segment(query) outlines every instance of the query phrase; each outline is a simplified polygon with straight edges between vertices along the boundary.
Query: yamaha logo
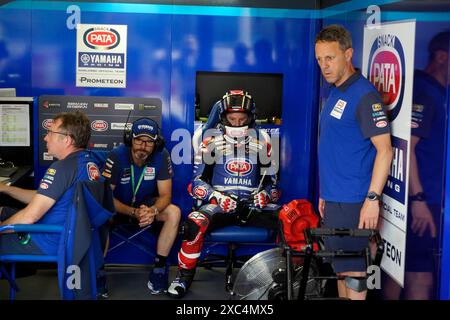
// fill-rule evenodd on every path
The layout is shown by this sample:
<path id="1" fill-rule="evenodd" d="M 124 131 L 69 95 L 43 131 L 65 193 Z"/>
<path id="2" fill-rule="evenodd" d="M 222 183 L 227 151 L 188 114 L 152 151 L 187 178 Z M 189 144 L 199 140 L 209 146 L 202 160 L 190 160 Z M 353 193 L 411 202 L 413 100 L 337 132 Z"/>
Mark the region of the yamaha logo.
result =
<path id="1" fill-rule="evenodd" d="M 84 33 L 83 38 L 84 44 L 88 47 L 92 49 L 101 50 L 110 50 L 118 46 L 120 42 L 120 37 L 119 33 L 115 30 L 111 28 L 104 28 L 100 29 L 90 28 Z"/>
<path id="2" fill-rule="evenodd" d="M 388 34 L 384 34 L 377 37 L 371 48 L 369 56 L 369 63 L 367 73 L 369 79 L 379 92 L 388 111 L 389 118 L 392 122 L 396 118 L 400 111 L 403 99 L 405 82 L 405 60 L 403 48 L 401 42 L 395 35 Z"/>
<path id="3" fill-rule="evenodd" d="M 49 130 L 50 129 L 52 122 L 53 124 L 53 119 L 44 119 L 42 123 L 42 127 L 46 130 Z"/>
<path id="4" fill-rule="evenodd" d="M 240 159 L 231 159 L 227 161 L 225 165 L 225 169 L 230 175 L 237 176 L 243 176 L 247 175 L 252 171 L 252 167 L 253 167 L 251 163 L 248 159 L 242 159 L 244 158 Z"/>
<path id="5" fill-rule="evenodd" d="M 97 131 L 106 131 L 108 128 L 108 123 L 106 121 L 102 120 L 96 120 L 92 122 L 91 125 L 92 130 Z"/>

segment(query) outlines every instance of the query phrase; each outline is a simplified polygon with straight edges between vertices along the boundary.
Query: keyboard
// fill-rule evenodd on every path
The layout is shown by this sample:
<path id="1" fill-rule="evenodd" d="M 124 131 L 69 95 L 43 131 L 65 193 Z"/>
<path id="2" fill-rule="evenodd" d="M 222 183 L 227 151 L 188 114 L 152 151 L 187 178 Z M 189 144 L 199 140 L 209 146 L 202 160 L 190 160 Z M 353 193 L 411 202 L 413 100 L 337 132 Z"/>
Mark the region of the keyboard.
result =
<path id="1" fill-rule="evenodd" d="M 18 167 L 0 167 L 0 177 L 9 177 L 13 175 L 18 169 Z"/>

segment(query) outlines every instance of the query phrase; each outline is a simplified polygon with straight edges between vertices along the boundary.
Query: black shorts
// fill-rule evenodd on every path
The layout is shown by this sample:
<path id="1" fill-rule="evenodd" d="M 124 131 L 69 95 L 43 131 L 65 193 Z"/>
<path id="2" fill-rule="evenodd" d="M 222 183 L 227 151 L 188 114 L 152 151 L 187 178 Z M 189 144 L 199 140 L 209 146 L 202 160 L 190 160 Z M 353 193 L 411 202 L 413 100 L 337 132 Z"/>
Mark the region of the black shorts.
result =
<path id="1" fill-rule="evenodd" d="M 345 228 L 354 229 L 358 228 L 360 213 L 363 203 L 342 203 L 325 201 L 324 218 L 324 227 L 329 228 Z M 344 250 L 345 251 L 361 251 L 368 247 L 369 243 L 368 238 L 344 236 L 342 237 L 324 237 L 325 249 L 328 251 Z M 365 272 L 367 268 L 365 256 L 359 257 L 333 257 L 332 262 L 333 268 L 336 273 L 347 272 Z"/>

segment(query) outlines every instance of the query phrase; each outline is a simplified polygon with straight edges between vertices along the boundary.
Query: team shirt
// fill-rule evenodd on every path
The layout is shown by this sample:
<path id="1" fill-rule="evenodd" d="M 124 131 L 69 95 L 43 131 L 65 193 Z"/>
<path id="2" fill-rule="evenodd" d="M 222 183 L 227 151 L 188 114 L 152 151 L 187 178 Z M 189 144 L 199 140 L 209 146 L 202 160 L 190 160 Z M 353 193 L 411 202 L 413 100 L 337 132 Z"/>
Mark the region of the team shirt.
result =
<path id="1" fill-rule="evenodd" d="M 93 180 L 97 180 L 101 179 L 100 172 L 89 151 L 83 150 L 72 153 L 64 159 L 54 162 L 47 170 L 40 183 L 37 193 L 50 198 L 56 201 L 47 213 L 36 223 L 43 224 L 61 225 L 64 226 L 68 211 L 73 202 L 73 195 L 77 181 Z M 47 254 L 56 254 L 60 239 L 60 235 L 49 233 L 32 233 L 32 239 L 41 250 Z"/>
<path id="2" fill-rule="evenodd" d="M 111 151 L 106 161 L 105 167 L 102 174 L 115 188 L 113 193 L 115 198 L 123 203 L 134 207 L 138 207 L 142 204 L 149 205 L 153 202 L 153 198 L 157 196 L 157 181 L 171 179 L 173 173 L 171 161 L 169 153 L 165 148 L 161 151 L 155 150 L 148 158 L 145 165 L 141 167 L 133 164 L 129 146 L 121 145 Z M 136 192 L 134 204 L 133 201 L 133 178 Z"/>
<path id="3" fill-rule="evenodd" d="M 332 86 L 320 116 L 319 151 L 319 163 L 320 197 L 327 201 L 355 203 L 364 201 L 367 194 L 371 179 L 376 150 L 370 139 L 373 136 L 390 133 L 390 126 L 386 111 L 381 99 L 375 87 L 357 70 L 351 77 L 338 87 Z"/>

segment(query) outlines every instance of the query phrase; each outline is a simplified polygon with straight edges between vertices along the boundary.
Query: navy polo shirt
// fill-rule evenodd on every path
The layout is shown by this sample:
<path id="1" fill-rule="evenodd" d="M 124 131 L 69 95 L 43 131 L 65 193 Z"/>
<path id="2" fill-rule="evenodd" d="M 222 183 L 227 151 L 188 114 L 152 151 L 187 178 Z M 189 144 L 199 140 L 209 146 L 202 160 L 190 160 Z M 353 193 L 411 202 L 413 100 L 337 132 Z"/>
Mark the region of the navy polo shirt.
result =
<path id="1" fill-rule="evenodd" d="M 447 112 L 446 89 L 434 78 L 422 71 L 416 70 L 414 78 L 411 134 L 420 138 L 415 150 L 420 180 L 427 198 L 427 203 L 440 205 L 441 203 L 443 188 L 443 182 L 442 177 L 444 169 L 444 162 L 446 131 Z"/>
<path id="2" fill-rule="evenodd" d="M 68 210 L 73 205 L 73 196 L 75 184 L 79 181 L 104 179 L 100 177 L 100 172 L 92 157 L 91 152 L 83 150 L 72 153 L 62 160 L 52 163 L 41 180 L 37 193 L 48 197 L 56 201 L 54 205 L 49 210 L 37 223 L 40 224 L 64 225 L 66 220 Z M 41 250 L 47 254 L 56 254 L 60 239 L 60 235 L 52 233 L 36 233 L 31 235 L 33 240 Z"/>
<path id="3" fill-rule="evenodd" d="M 124 145 L 120 145 L 111 151 L 106 161 L 104 170 L 102 174 L 115 188 L 113 194 L 116 199 L 127 205 L 131 205 L 133 194 L 131 175 L 132 175 L 131 167 L 133 164 L 135 188 L 138 185 L 141 175 L 143 175 L 136 197 L 136 201 L 134 207 L 138 207 L 142 204 L 148 205 L 152 203 L 154 197 L 158 196 L 157 189 L 157 180 L 166 180 L 172 178 L 172 167 L 169 152 L 165 149 L 159 151 L 155 150 L 148 158 L 145 165 L 140 167 L 132 163 L 130 148 Z"/>
<path id="4" fill-rule="evenodd" d="M 376 150 L 370 139 L 371 137 L 382 134 L 390 133 L 390 125 L 380 96 L 375 88 L 358 70 L 348 79 L 338 87 L 332 86 L 320 116 L 320 130 L 318 154 L 319 165 L 320 197 L 327 201 L 354 203 L 364 201 L 367 194 L 371 179 Z"/>

